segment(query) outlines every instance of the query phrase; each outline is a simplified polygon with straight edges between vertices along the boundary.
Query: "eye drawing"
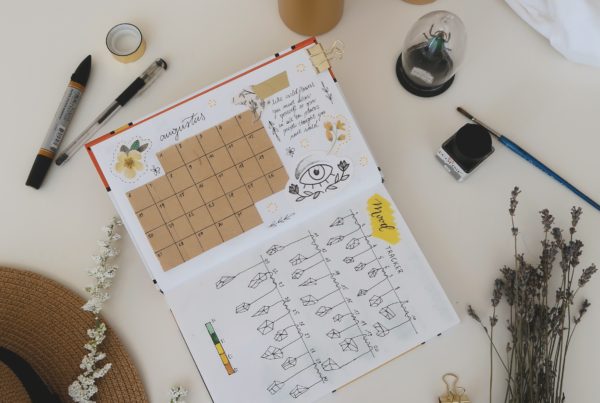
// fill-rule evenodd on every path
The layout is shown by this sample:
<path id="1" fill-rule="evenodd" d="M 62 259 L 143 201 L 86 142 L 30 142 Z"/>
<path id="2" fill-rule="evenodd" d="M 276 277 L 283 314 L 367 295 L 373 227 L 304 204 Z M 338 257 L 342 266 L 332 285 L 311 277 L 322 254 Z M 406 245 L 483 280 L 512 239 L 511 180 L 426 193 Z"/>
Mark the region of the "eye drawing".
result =
<path id="1" fill-rule="evenodd" d="M 299 183 L 291 183 L 288 189 L 289 193 L 297 196 L 295 201 L 299 202 L 308 198 L 316 199 L 322 194 L 326 192 L 338 189 L 339 183 L 347 180 L 350 176 L 348 172 L 350 165 L 347 161 L 343 160 L 339 161 L 337 165 L 322 161 L 317 160 L 309 157 L 301 161 L 296 168 L 295 177 Z"/>
<path id="2" fill-rule="evenodd" d="M 332 182 L 334 177 L 333 173 L 333 167 L 327 164 L 323 163 L 317 163 L 310 166 L 302 173 L 298 179 L 300 183 L 306 187 L 310 186 L 311 189 L 318 188 L 322 188 L 328 185 Z"/>

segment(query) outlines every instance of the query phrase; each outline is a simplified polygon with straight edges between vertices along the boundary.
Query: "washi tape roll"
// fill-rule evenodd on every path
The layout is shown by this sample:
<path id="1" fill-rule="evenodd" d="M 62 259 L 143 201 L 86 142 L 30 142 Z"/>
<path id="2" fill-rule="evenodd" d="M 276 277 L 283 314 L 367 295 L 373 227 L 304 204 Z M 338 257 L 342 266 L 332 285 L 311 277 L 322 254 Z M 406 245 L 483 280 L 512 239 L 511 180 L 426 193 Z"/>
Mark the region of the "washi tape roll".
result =
<path id="1" fill-rule="evenodd" d="M 134 25 L 129 23 L 121 23 L 111 28 L 108 33 L 106 39 L 106 44 L 108 49 L 119 62 L 126 63 L 135 61 L 142 57 L 145 51 L 146 45 L 140 29 Z"/>

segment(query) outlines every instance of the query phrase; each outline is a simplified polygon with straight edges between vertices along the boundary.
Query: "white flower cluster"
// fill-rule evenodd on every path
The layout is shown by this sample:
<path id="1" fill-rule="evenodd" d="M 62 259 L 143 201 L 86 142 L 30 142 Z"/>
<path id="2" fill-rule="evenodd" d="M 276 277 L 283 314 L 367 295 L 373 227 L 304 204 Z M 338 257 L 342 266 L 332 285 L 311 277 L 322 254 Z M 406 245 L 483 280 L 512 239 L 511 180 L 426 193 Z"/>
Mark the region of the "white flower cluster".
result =
<path id="1" fill-rule="evenodd" d="M 120 219 L 114 217 L 108 225 L 102 228 L 106 238 L 97 242 L 100 248 L 98 255 L 92 256 L 92 260 L 96 263 L 95 267 L 88 269 L 88 274 L 95 279 L 95 285 L 84 288 L 90 294 L 90 298 L 82 308 L 83 310 L 94 313 L 96 326 L 86 331 L 90 341 L 83 346 L 88 352 L 81 361 L 80 367 L 83 371 L 68 388 L 69 395 L 75 402 L 84 403 L 95 403 L 91 399 L 99 390 L 95 384 L 96 379 L 102 378 L 110 369 L 113 364 L 107 363 L 102 366 L 98 366 L 98 362 L 106 358 L 106 354 L 97 350 L 105 339 L 107 327 L 100 319 L 99 315 L 104 303 L 111 297 L 107 292 L 118 269 L 118 266 L 110 264 L 111 259 L 120 253 L 113 247 L 113 243 L 122 237 L 117 233 L 117 228 L 122 225 Z"/>
<path id="2" fill-rule="evenodd" d="M 183 399 L 187 396 L 188 392 L 186 389 L 180 386 L 175 386 L 170 388 L 169 401 L 169 403 L 187 403 Z"/>

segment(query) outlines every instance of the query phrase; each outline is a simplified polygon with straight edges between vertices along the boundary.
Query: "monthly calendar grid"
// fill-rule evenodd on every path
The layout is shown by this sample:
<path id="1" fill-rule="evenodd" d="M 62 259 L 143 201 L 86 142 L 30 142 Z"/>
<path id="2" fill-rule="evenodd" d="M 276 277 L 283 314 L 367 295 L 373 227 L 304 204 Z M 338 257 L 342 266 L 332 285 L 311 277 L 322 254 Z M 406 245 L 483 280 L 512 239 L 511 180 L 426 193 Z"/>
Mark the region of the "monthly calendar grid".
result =
<path id="1" fill-rule="evenodd" d="M 283 189 L 287 182 L 288 176 L 270 139 L 260 121 L 256 121 L 251 112 L 247 111 L 201 133 L 160 151 L 157 155 L 165 174 L 149 183 L 133 190 L 127 194 L 131 204 L 163 269 L 168 270 L 262 223 L 260 216 L 255 206 L 256 202 Z"/>

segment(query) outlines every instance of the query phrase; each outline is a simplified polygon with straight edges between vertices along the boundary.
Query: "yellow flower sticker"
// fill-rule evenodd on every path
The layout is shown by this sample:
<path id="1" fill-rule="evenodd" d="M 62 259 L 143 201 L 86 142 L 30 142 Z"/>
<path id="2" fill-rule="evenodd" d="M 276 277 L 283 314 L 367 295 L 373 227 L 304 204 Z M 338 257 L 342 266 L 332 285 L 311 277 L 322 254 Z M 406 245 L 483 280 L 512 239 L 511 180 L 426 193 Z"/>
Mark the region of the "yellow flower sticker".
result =
<path id="1" fill-rule="evenodd" d="M 145 167 L 144 163 L 142 161 L 142 152 L 148 147 L 148 143 L 141 145 L 140 144 L 139 140 L 135 140 L 133 144 L 129 147 L 122 145 L 119 150 L 116 157 L 116 162 L 114 166 L 115 171 L 130 180 L 135 178 L 139 172 L 144 171 Z"/>
<path id="2" fill-rule="evenodd" d="M 331 154 L 338 142 L 342 142 L 348 138 L 348 133 L 345 122 L 339 116 L 335 120 L 335 124 L 331 121 L 324 122 L 323 126 L 325 129 L 325 136 L 328 142 L 332 143 L 330 148 L 327 154 Z"/>
<path id="3" fill-rule="evenodd" d="M 126 178 L 131 179 L 136 176 L 138 171 L 142 171 L 144 169 L 144 165 L 141 161 L 142 156 L 139 152 L 134 150 L 127 153 L 120 151 L 117 156 L 117 162 L 115 165 L 115 169 L 118 173 L 122 173 Z"/>

